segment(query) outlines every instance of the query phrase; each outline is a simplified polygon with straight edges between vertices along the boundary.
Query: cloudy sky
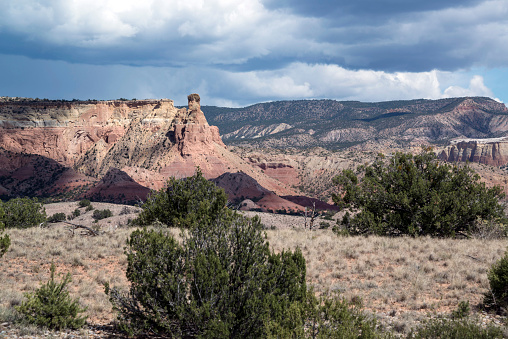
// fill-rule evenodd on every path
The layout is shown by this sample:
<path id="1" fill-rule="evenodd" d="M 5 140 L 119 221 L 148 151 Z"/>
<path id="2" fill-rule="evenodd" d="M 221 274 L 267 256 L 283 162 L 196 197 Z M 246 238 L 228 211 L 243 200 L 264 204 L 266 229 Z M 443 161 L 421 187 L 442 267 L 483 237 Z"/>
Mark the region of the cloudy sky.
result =
<path id="1" fill-rule="evenodd" d="M 0 0 L 0 96 L 14 96 L 62 99 L 171 98 L 179 105 L 185 105 L 187 93 L 200 93 L 203 105 L 242 106 L 258 102 L 288 99 L 327 98 L 341 100 L 382 101 L 399 99 L 488 96 L 508 103 L 508 1 L 500 0 L 163 0 Z"/>

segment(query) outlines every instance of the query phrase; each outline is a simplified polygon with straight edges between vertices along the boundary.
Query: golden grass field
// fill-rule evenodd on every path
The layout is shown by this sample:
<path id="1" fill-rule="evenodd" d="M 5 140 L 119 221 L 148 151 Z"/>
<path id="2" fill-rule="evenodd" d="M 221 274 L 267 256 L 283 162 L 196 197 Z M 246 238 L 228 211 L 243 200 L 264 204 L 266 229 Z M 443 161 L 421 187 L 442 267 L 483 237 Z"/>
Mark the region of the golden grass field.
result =
<path id="1" fill-rule="evenodd" d="M 412 238 L 407 237 L 391 238 L 373 236 L 367 237 L 339 237 L 328 229 L 303 230 L 303 218 L 262 214 L 262 220 L 267 227 L 267 238 L 273 251 L 300 248 L 306 258 L 308 284 L 314 286 L 316 292 L 338 291 L 347 299 L 362 299 L 366 310 L 373 313 L 383 325 L 399 333 L 405 333 L 418 322 L 430 316 L 449 313 L 456 308 L 460 301 L 469 301 L 473 312 L 486 319 L 477 309 L 489 287 L 487 273 L 491 265 L 503 255 L 507 246 L 507 240 L 499 240 Z M 69 288 L 73 297 L 79 297 L 82 304 L 88 307 L 89 322 L 95 324 L 110 324 L 115 318 L 102 286 L 105 282 L 127 289 L 128 283 L 125 276 L 126 258 L 123 252 L 126 241 L 133 228 L 126 225 L 128 219 L 136 217 L 137 208 L 118 205 L 93 203 L 96 209 L 110 208 L 114 216 L 93 225 L 90 212 L 85 213 L 72 222 L 101 229 L 100 236 L 84 236 L 77 229 L 73 234 L 64 223 L 50 224 L 47 228 L 13 229 L 7 230 L 12 242 L 8 251 L 0 260 L 0 309 L 5 311 L 21 303 L 24 293 L 34 290 L 49 279 L 49 268 L 52 261 L 57 265 L 57 273 L 71 273 L 72 281 Z M 61 203 L 46 205 L 47 215 L 62 211 L 69 214 L 77 207 L 77 203 Z M 172 233 L 178 236 L 179 231 L 173 228 Z"/>

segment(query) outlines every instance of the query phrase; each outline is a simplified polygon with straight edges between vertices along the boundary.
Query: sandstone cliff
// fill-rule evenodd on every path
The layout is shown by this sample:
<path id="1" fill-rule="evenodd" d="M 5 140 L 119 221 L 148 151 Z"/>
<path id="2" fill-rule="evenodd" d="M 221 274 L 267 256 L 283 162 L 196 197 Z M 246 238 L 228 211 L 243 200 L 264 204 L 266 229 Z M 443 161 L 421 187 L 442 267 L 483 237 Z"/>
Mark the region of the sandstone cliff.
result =
<path id="1" fill-rule="evenodd" d="M 162 188 L 169 176 L 184 177 L 194 174 L 196 166 L 200 167 L 205 177 L 214 178 L 226 172 L 245 172 L 267 189 L 281 195 L 296 194 L 289 186 L 263 174 L 262 170 L 252 166 L 228 150 L 222 141 L 217 127 L 209 125 L 201 109 L 199 95 L 193 94 L 188 96 L 189 108 L 176 108 L 171 100 L 102 101 L 98 102 L 71 102 L 16 100 L 0 100 L 0 147 L 13 155 L 29 154 L 54 161 L 59 166 L 76 171 L 85 178 L 91 178 L 90 182 L 103 179 L 96 190 L 89 192 L 94 196 L 109 196 L 108 191 L 131 188 L 140 192 L 137 196 L 146 196 L 146 191 L 135 185 L 139 185 L 152 189 Z M 8 177 L 19 168 L 14 162 L 0 164 L 0 168 Z M 0 193 L 10 189 L 0 182 Z M 126 201 L 135 197 L 127 196 Z"/>
<path id="2" fill-rule="evenodd" d="M 471 162 L 485 164 L 495 166 L 502 166 L 508 164 L 508 141 L 503 138 L 499 138 L 495 139 L 489 139 L 463 140 L 455 142 L 438 153 L 440 159 L 451 162 L 459 161 L 464 162 Z"/>

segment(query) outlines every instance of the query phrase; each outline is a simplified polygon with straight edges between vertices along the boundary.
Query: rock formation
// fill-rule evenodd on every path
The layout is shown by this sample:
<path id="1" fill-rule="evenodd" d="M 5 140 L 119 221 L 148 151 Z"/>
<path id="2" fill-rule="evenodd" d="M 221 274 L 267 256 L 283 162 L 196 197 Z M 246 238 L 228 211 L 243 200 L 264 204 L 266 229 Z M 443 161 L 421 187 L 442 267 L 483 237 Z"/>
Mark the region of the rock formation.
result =
<path id="1" fill-rule="evenodd" d="M 215 178 L 226 172 L 245 172 L 268 190 L 281 195 L 294 195 L 295 191 L 285 184 L 264 174 L 260 168 L 254 167 L 229 151 L 222 141 L 217 127 L 209 125 L 201 109 L 199 95 L 191 93 L 188 97 L 188 108 L 176 108 L 170 99 L 157 100 L 77 101 L 69 102 L 17 99 L 0 101 L 0 148 L 17 158 L 26 153 L 50 160 L 63 168 L 70 169 L 77 175 L 87 179 L 89 184 L 101 180 L 96 189 L 89 192 L 89 196 L 114 197 L 122 196 L 122 202 L 145 196 L 149 189 L 160 189 L 170 176 L 183 177 L 192 175 L 198 165 L 206 178 Z M 24 166 L 15 165 L 19 160 L 0 165 L 7 178 Z M 4 183 L 0 182 L 0 192 L 16 193 Z M 133 196 L 122 191 L 133 190 Z M 32 175 L 38 169 L 32 166 Z"/>
<path id="2" fill-rule="evenodd" d="M 98 184 L 88 191 L 84 196 L 90 199 L 97 201 L 109 201 L 119 203 L 134 203 L 145 200 L 150 192 L 150 189 L 139 184 L 135 181 L 126 173 L 115 168 L 111 168 L 101 180 Z"/>
<path id="3" fill-rule="evenodd" d="M 229 201 L 241 207 L 250 203 L 247 200 L 255 201 L 256 206 L 264 210 L 268 210 L 275 211 L 279 210 L 294 211 L 304 210 L 304 207 L 286 199 L 280 197 L 260 185 L 251 177 L 244 173 L 225 173 L 220 176 L 212 180 L 216 185 L 223 188 L 228 196 Z"/>
<path id="4" fill-rule="evenodd" d="M 440 159 L 451 162 L 461 161 L 462 162 L 472 162 L 496 166 L 502 166 L 508 164 L 508 141 L 501 138 L 497 138 L 495 139 L 487 139 L 465 140 L 455 142 L 438 153 Z"/>

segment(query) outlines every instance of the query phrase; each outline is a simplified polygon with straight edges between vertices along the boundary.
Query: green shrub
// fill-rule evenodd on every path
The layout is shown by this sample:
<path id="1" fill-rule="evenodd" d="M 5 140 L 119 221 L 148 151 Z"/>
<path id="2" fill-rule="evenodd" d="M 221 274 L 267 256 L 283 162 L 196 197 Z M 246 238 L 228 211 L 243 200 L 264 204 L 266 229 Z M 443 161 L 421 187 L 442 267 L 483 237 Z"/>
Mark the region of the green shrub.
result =
<path id="1" fill-rule="evenodd" d="M 94 210 L 92 217 L 96 220 L 99 220 L 107 218 L 112 216 L 113 215 L 111 211 L 109 209 L 106 209 L 102 210 Z"/>
<path id="2" fill-rule="evenodd" d="M 52 329 L 60 329 L 69 328 L 76 329 L 82 327 L 86 321 L 86 316 L 80 317 L 79 314 L 87 310 L 80 307 L 78 299 L 71 300 L 67 287 L 71 280 L 69 272 L 60 283 L 55 282 L 54 278 L 56 266 L 52 263 L 50 280 L 34 292 L 25 294 L 26 299 L 16 308 L 25 318 L 29 322 L 42 327 L 46 327 Z"/>
<path id="3" fill-rule="evenodd" d="M 488 278 L 490 286 L 490 290 L 485 294 L 484 303 L 489 306 L 499 309 L 508 307 L 508 251 L 506 251 L 503 257 L 493 264 L 488 273 Z"/>
<path id="4" fill-rule="evenodd" d="M 171 217 L 181 228 L 182 242 L 178 241 L 164 229 L 158 231 L 145 229 L 133 231 L 128 241 L 127 254 L 127 277 L 130 282 L 130 292 L 124 293 L 106 284 L 106 292 L 118 313 L 120 327 L 132 335 L 140 332 L 172 335 L 171 337 L 232 338 L 319 337 L 325 338 L 334 335 L 341 338 L 359 337 L 371 338 L 375 333 L 373 323 L 366 320 L 358 307 L 353 306 L 341 299 L 318 300 L 311 291 L 307 291 L 305 259 L 299 249 L 274 253 L 270 251 L 262 225 L 258 218 L 248 218 L 226 208 L 223 189 L 208 186 L 197 172 L 196 176 L 180 181 L 170 181 L 178 188 L 179 196 L 189 197 L 181 207 L 180 213 Z M 163 199 L 153 196 L 150 208 L 154 220 L 162 220 L 155 210 L 168 215 L 162 207 L 167 205 L 169 189 L 158 192 L 167 197 Z M 192 190 L 197 187 L 207 192 L 209 200 L 202 200 L 202 195 L 194 195 Z M 315 327 L 307 332 L 306 325 L 312 322 Z M 196 205 L 196 210 L 188 209 Z"/>
<path id="5" fill-rule="evenodd" d="M 410 235 L 454 236 L 460 234 L 470 235 L 479 220 L 503 223 L 507 220 L 499 200 L 505 196 L 499 186 L 488 188 L 480 181 L 480 177 L 468 166 L 454 166 L 439 162 L 434 153 L 427 150 L 420 155 L 397 153 L 391 158 L 378 157 L 371 166 L 359 166 L 356 174 L 351 170 L 343 170 L 341 174 L 333 179 L 342 192 L 333 196 L 334 202 L 340 206 L 360 210 L 356 215 L 343 219 L 343 224 L 351 234 Z"/>
<path id="6" fill-rule="evenodd" d="M 68 216 L 67 217 L 68 220 L 72 220 L 81 215 L 81 211 L 77 208 L 72 212 L 72 214 Z"/>
<path id="7" fill-rule="evenodd" d="M 172 227 L 188 227 L 198 220 L 204 217 L 213 219 L 225 208 L 227 201 L 227 197 L 223 190 L 219 188 L 212 182 L 210 182 L 203 177 L 201 172 L 198 168 L 194 176 L 178 180 L 172 177 L 167 183 L 167 187 L 151 194 L 142 206 L 142 211 L 134 221 L 137 225 L 149 225 L 153 223 L 157 220 L 162 223 Z"/>
<path id="8" fill-rule="evenodd" d="M 469 301 L 460 301 L 456 310 L 452 311 L 451 316 L 454 319 L 461 319 L 466 317 L 469 316 L 471 309 L 470 311 L 470 306 Z"/>
<path id="9" fill-rule="evenodd" d="M 48 217 L 47 221 L 51 223 L 55 223 L 59 222 L 64 221 L 66 220 L 66 216 L 65 213 L 61 212 L 60 213 L 56 213 Z"/>
<path id="10" fill-rule="evenodd" d="M 7 235 L 5 235 L 0 237 L 0 257 L 2 257 L 10 246 L 10 237 Z M 3 211 L 1 200 L 0 202 L 0 234 L 1 236 L 4 231 L 5 227 L 2 221 L 4 216 L 4 209 Z"/>
<path id="11" fill-rule="evenodd" d="M 324 221 L 320 222 L 319 227 L 319 229 L 328 229 L 330 227 L 330 223 L 326 222 L 322 222 Z"/>
<path id="12" fill-rule="evenodd" d="M 407 337 L 408 338 L 421 339 L 427 338 L 432 339 L 436 338 L 457 339 L 483 339 L 504 338 L 503 331 L 499 328 L 492 325 L 488 325 L 485 327 L 468 318 L 458 320 L 438 319 L 430 320 L 416 329 L 411 331 Z"/>
<path id="13" fill-rule="evenodd" d="M 87 206 L 85 210 L 86 212 L 94 210 L 94 208 L 91 204 Z"/>
<path id="14" fill-rule="evenodd" d="M 182 233 L 184 237 L 182 246 L 170 235 L 159 232 L 143 230 L 134 231 L 129 240 L 127 277 L 131 283 L 130 298 L 124 297 L 115 290 L 108 291 L 113 303 L 119 311 L 123 329 L 134 332 L 138 330 L 153 330 L 159 333 L 172 333 L 178 336 L 228 337 L 251 336 L 263 336 L 265 321 L 292 302 L 305 299 L 306 292 L 305 273 L 305 261 L 300 251 L 272 254 L 262 232 L 262 226 L 258 219 L 249 219 L 226 209 L 212 223 L 197 223 L 186 233 Z"/>
<path id="15" fill-rule="evenodd" d="M 84 199 L 78 202 L 78 206 L 81 208 L 90 206 L 91 204 L 90 200 L 86 199 Z"/>
<path id="16" fill-rule="evenodd" d="M 28 198 L 14 198 L 4 203 L 4 209 L 5 213 L 3 217 L 3 222 L 6 228 L 26 228 L 40 225 L 46 222 L 46 212 L 44 206 L 35 198 L 32 199 Z"/>

